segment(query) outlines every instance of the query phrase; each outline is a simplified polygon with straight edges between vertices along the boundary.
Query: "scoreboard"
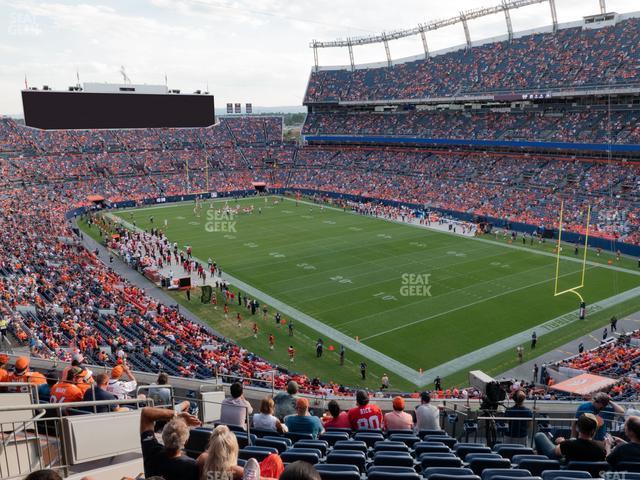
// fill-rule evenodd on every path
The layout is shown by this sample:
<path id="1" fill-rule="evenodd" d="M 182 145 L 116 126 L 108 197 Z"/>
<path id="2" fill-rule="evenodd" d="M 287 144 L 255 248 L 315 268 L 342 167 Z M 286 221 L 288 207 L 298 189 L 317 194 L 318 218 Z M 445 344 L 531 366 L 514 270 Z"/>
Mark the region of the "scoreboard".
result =
<path id="1" fill-rule="evenodd" d="M 43 129 L 103 129 L 136 128 L 203 127 L 215 124 L 214 96 L 206 94 L 154 93 L 139 92 L 131 88 L 127 91 L 64 91 L 42 90 L 22 90 L 22 97 L 25 122 L 27 126 Z"/>

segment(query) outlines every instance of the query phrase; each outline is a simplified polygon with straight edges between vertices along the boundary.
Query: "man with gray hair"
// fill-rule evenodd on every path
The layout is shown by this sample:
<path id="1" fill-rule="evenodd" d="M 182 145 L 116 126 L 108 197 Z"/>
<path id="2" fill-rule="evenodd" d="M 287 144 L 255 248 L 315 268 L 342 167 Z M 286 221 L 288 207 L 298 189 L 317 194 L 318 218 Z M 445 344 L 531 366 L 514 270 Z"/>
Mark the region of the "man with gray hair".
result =
<path id="1" fill-rule="evenodd" d="M 275 416 L 282 421 L 285 417 L 296 413 L 296 405 L 298 389 L 298 384 L 292 380 L 287 384 L 287 392 L 281 392 L 274 397 L 275 409 Z"/>
<path id="2" fill-rule="evenodd" d="M 183 453 L 184 446 L 188 440 L 190 427 L 200 426 L 201 422 L 196 417 L 185 412 L 180 413 L 179 409 L 174 410 L 154 407 L 146 407 L 141 410 L 140 423 L 141 440 L 145 477 L 159 476 L 167 480 L 198 480 L 198 467 L 196 461 Z M 156 423 L 160 421 L 167 422 L 162 431 L 162 444 L 157 440 L 154 432 Z M 179 406 L 182 411 L 188 408 L 188 402 L 184 402 Z"/>

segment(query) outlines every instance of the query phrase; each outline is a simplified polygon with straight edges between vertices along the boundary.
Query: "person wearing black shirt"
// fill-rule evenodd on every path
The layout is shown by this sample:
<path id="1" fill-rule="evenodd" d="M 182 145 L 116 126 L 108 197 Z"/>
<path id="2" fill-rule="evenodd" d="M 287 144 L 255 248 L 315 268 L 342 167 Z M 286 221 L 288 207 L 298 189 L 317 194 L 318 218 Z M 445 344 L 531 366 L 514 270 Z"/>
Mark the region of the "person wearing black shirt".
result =
<path id="1" fill-rule="evenodd" d="M 505 441 L 508 443 L 516 443 L 526 445 L 528 436 L 528 429 L 531 422 L 530 420 L 511 420 L 508 422 L 509 430 Z M 507 408 L 505 412 L 505 417 L 516 418 L 532 418 L 532 411 L 523 405 L 526 398 L 525 392 L 518 390 L 513 395 L 514 406 Z"/>
<path id="2" fill-rule="evenodd" d="M 592 413 L 585 413 L 580 416 L 576 423 L 578 438 L 566 440 L 562 437 L 557 438 L 554 445 L 546 434 L 541 432 L 537 433 L 534 439 L 537 452 L 552 459 L 559 459 L 564 457 L 567 462 L 574 461 L 603 461 L 605 458 L 605 451 L 599 442 L 594 441 L 593 437 L 598 426 L 597 418 Z"/>
<path id="3" fill-rule="evenodd" d="M 111 393 L 106 391 L 109 381 L 109 376 L 103 373 L 101 373 L 96 376 L 96 383 L 94 389 L 90 388 L 86 390 L 83 397 L 83 401 L 93 401 L 114 400 L 118 399 Z M 110 405 L 100 405 L 95 407 L 95 413 L 107 413 L 115 409 L 116 405 L 108 406 Z M 84 407 L 85 411 L 94 412 L 94 407 Z"/>
<path id="4" fill-rule="evenodd" d="M 611 465 L 615 467 L 622 462 L 638 462 L 640 459 L 640 417 L 632 416 L 626 420 L 624 428 L 625 433 L 629 441 L 627 442 L 620 438 L 616 437 L 608 437 L 606 444 L 607 454 L 606 461 Z"/>
<path id="5" fill-rule="evenodd" d="M 145 477 L 159 476 L 167 480 L 199 480 L 197 461 L 183 454 L 183 449 L 189 437 L 189 427 L 201 426 L 201 422 L 196 417 L 185 412 L 181 413 L 170 409 L 151 407 L 146 407 L 141 410 L 140 424 L 141 442 Z M 163 446 L 156 438 L 154 432 L 155 424 L 159 421 L 168 421 L 162 431 Z"/>

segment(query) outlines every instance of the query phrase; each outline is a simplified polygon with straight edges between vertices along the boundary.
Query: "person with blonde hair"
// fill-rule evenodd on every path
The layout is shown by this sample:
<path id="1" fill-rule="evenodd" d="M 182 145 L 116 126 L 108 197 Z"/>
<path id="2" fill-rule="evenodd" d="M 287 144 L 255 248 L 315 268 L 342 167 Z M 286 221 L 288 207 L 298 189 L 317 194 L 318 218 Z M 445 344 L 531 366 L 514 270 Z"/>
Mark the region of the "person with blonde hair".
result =
<path id="1" fill-rule="evenodd" d="M 272 454 L 267 457 L 259 464 L 255 458 L 249 459 L 244 468 L 237 465 L 239 449 L 237 438 L 233 432 L 225 425 L 219 425 L 212 432 L 207 449 L 197 459 L 201 480 L 258 480 L 266 478 L 278 478 L 284 469 L 282 461 L 277 454 Z M 261 477 L 261 470 L 265 473 L 266 477 Z"/>
<path id="2" fill-rule="evenodd" d="M 268 430 L 281 433 L 285 433 L 287 431 L 286 426 L 282 424 L 278 418 L 274 416 L 275 407 L 275 403 L 271 396 L 267 396 L 262 399 L 260 404 L 259 413 L 254 414 L 253 419 L 253 428 L 264 430 Z"/>

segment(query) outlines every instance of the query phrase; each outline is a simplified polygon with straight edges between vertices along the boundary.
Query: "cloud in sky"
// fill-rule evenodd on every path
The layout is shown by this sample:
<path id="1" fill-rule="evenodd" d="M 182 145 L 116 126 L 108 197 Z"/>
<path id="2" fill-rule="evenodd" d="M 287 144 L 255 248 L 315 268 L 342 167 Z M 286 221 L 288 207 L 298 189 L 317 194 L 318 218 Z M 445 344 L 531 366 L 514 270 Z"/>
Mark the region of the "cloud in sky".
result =
<path id="1" fill-rule="evenodd" d="M 137 0 L 66 1 L 62 0 L 0 0 L 0 113 L 21 113 L 19 90 L 23 87 L 26 74 L 31 85 L 48 85 L 61 90 L 74 83 L 77 70 L 82 81 L 120 82 L 119 67 L 124 64 L 131 79 L 137 83 L 163 83 L 166 72 L 170 87 L 191 91 L 209 86 L 219 107 L 228 102 L 253 102 L 256 106 L 300 105 L 313 60 L 308 44 L 312 39 L 325 40 L 372 34 L 457 15 L 460 11 L 497 4 L 499 0 L 398 0 L 394 2 L 374 0 Z M 547 3 L 512 11 L 514 29 L 521 30 L 550 24 L 549 8 Z M 599 12 L 599 0 L 556 0 L 560 22 L 571 21 Z M 497 15 L 470 23 L 473 38 L 489 37 L 505 33 L 504 17 Z M 462 28 L 457 26 L 427 35 L 432 50 L 461 44 L 464 40 Z M 418 37 L 390 43 L 392 57 L 399 58 L 420 53 L 422 47 Z M 356 61 L 360 63 L 384 60 L 384 48 L 379 45 L 355 48 Z M 320 50 L 320 63 L 326 65 L 347 64 L 348 57 L 346 50 Z M 607 0 L 608 11 L 627 12 L 638 9 L 638 0 Z"/>

